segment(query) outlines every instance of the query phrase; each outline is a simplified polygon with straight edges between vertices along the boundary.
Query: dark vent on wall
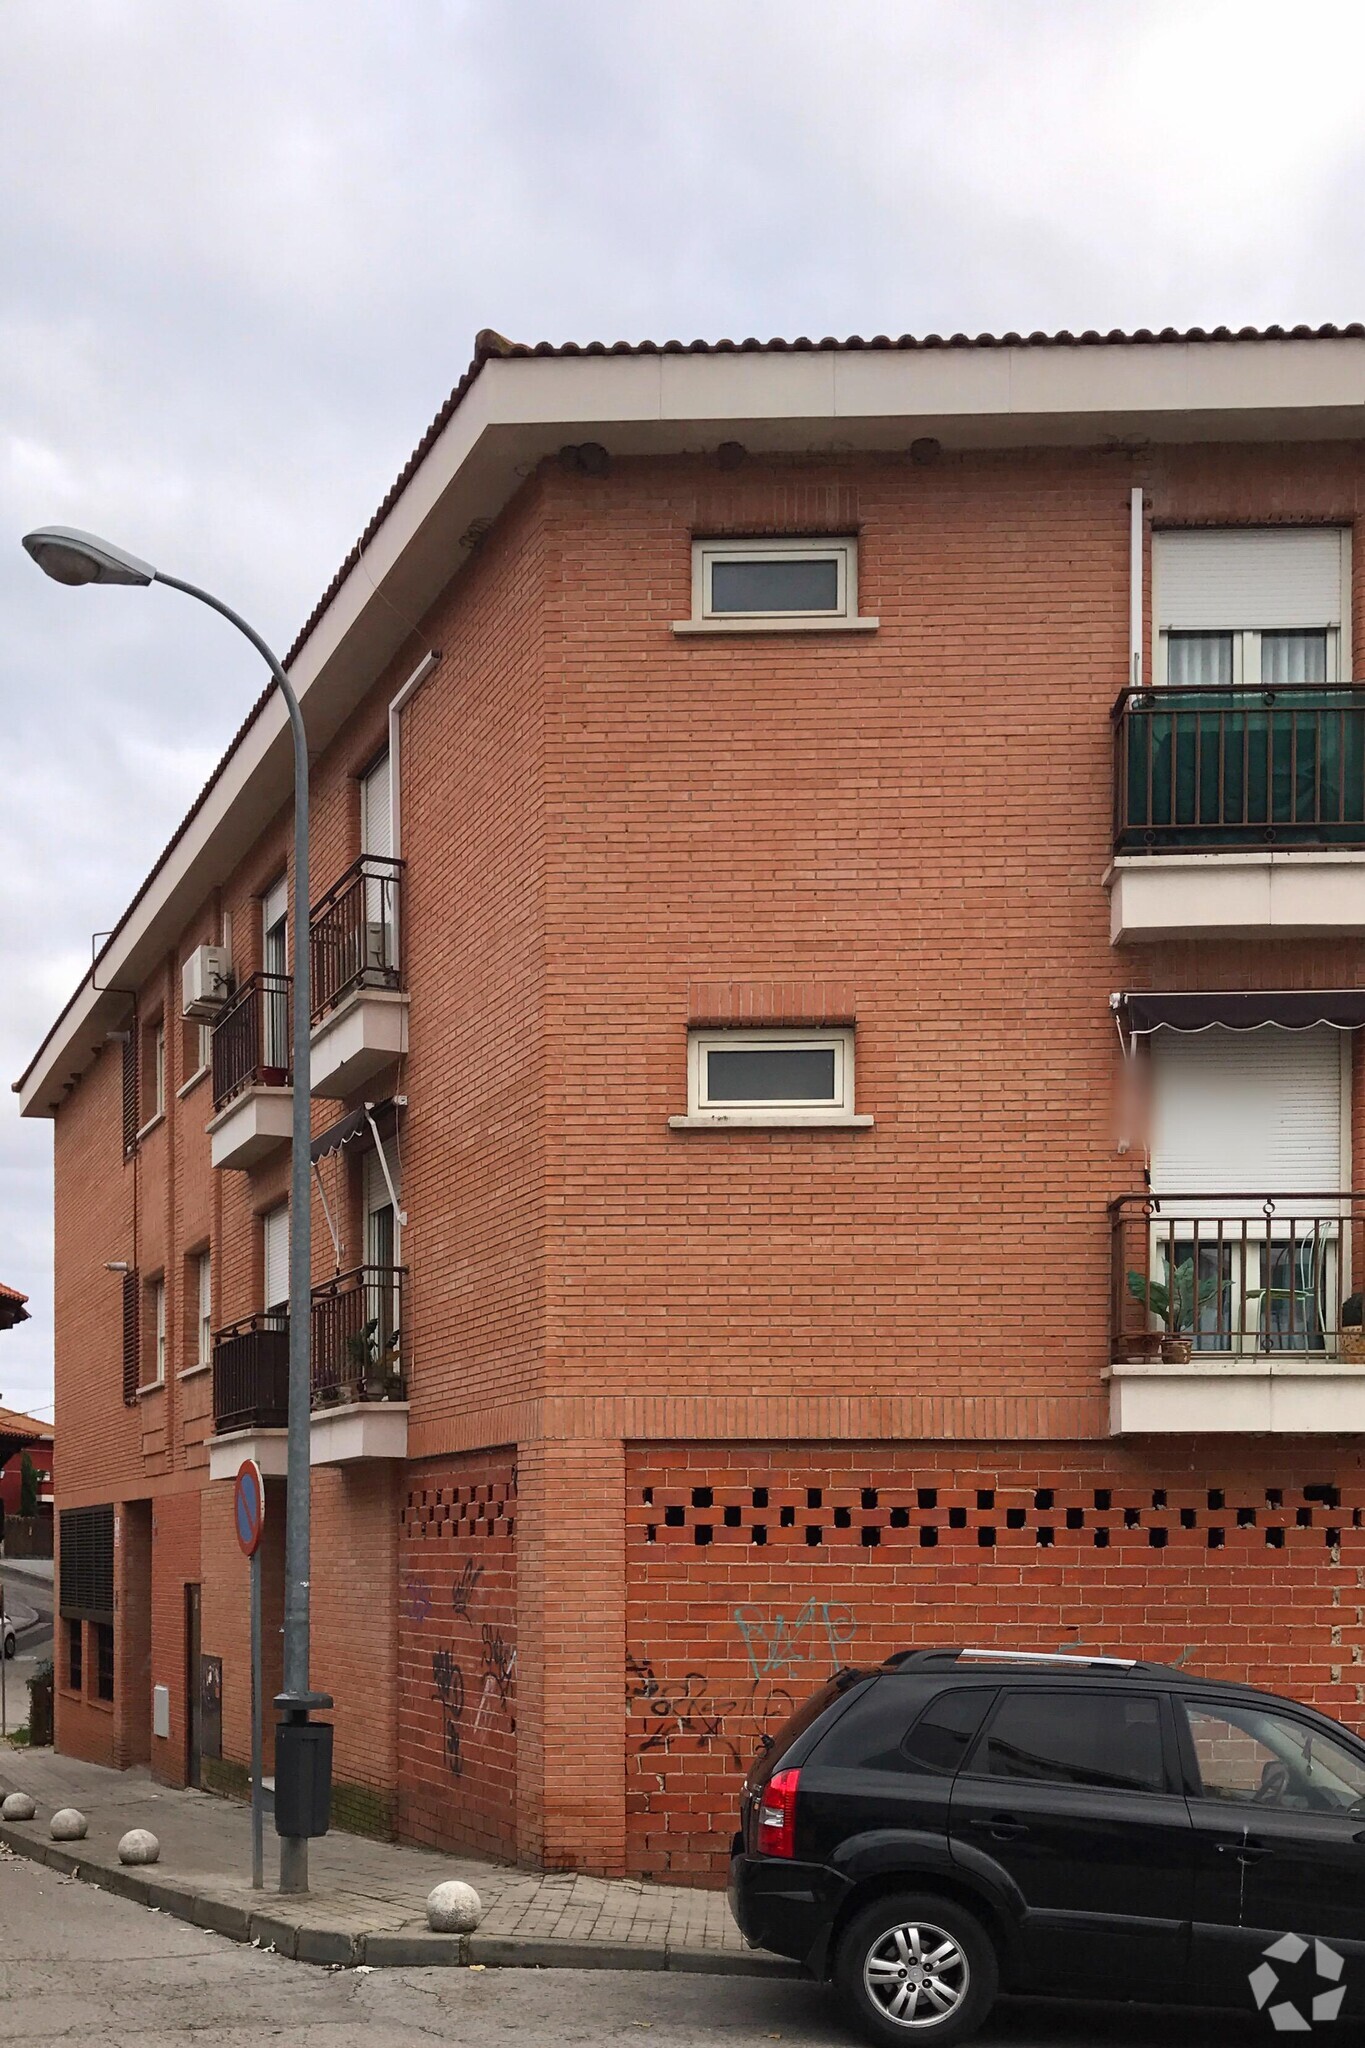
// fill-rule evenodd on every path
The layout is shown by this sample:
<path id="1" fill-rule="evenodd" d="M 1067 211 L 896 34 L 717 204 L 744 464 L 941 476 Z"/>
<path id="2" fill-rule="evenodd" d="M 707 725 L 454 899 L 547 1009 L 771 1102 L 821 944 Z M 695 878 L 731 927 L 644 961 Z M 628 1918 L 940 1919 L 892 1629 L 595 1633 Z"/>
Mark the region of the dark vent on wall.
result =
<path id="1" fill-rule="evenodd" d="M 74 1510 L 62 1510 L 59 1519 L 60 1545 L 60 1611 L 63 1618 L 113 1624 L 114 1613 L 113 1553 L 114 1549 L 114 1511 L 111 1504 Z"/>
<path id="2" fill-rule="evenodd" d="M 135 1148 L 139 1126 L 138 1103 L 138 1048 L 135 1023 L 130 1025 L 122 1049 L 122 1139 L 125 1156 Z"/>
<path id="3" fill-rule="evenodd" d="M 123 1275 L 122 1324 L 122 1390 L 124 1405 L 131 1406 L 136 1405 L 140 1380 L 140 1287 L 138 1273 L 130 1272 Z"/>

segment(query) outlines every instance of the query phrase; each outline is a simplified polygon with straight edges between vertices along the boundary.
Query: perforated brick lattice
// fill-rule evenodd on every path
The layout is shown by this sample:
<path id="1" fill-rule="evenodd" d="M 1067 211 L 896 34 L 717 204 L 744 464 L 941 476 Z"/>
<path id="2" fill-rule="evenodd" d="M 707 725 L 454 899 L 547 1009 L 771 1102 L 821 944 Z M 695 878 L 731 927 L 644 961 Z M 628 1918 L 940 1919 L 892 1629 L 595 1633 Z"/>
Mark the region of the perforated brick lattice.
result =
<path id="1" fill-rule="evenodd" d="M 448 1536 L 457 1540 L 485 1538 L 498 1529 L 510 1539 L 515 1536 L 515 1508 L 516 1476 L 514 1470 L 507 1480 L 468 1485 L 412 1487 L 399 1517 L 403 1532 L 411 1537 Z"/>
<path id="2" fill-rule="evenodd" d="M 689 1487 L 645 1486 L 636 1497 L 650 1515 L 644 1526 L 647 1544 L 740 1544 L 758 1547 L 934 1549 L 955 1544 L 1043 1549 L 1086 1543 L 1100 1549 L 1122 1544 L 1162 1549 L 1175 1537 L 1197 1535 L 1208 1550 L 1247 1540 L 1275 1549 L 1307 1541 L 1339 1549 L 1343 1530 L 1365 1527 L 1365 1486 L 1358 1487 L 1358 1501 L 1346 1501 L 1337 1483 L 1325 1481 L 1258 1491 L 1212 1488 L 1126 1490 L 1045 1486 L 981 1487 L 960 1491 L 939 1484 L 909 1485 L 900 1480 L 891 1486 L 698 1485 Z"/>

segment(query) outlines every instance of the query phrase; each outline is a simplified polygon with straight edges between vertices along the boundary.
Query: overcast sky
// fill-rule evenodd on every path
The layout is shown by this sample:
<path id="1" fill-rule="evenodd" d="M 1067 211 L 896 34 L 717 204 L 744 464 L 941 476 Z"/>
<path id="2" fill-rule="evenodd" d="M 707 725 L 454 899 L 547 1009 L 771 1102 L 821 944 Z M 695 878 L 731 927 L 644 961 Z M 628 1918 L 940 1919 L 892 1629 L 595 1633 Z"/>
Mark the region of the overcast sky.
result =
<path id="1" fill-rule="evenodd" d="M 47 520 L 96 529 L 236 602 L 278 646 L 287 644 L 489 324 L 519 341 L 1347 321 L 1365 314 L 1360 81 L 1365 70 L 1365 8 L 1213 0 L 535 0 L 3 0 L 0 78 L 0 1080 L 15 1079 L 90 958 L 90 933 L 114 923 L 263 681 L 250 650 L 209 614 L 167 592 L 64 591 L 42 579 L 17 549 L 22 531 Z M 0 1337 L 0 1403 L 51 1411 L 51 1126 L 20 1122 L 7 1087 L 0 1105 L 0 1279 L 31 1294 L 32 1321 Z"/>

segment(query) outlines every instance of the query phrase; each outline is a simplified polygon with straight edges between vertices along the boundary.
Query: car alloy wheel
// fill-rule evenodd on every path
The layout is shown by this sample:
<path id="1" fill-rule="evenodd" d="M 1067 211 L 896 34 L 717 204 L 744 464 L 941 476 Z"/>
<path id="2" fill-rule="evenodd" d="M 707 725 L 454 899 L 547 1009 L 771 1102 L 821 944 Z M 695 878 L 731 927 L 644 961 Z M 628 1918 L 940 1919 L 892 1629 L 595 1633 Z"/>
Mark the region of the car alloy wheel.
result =
<path id="1" fill-rule="evenodd" d="M 889 1928 L 870 1948 L 863 1964 L 863 1979 L 869 2002 L 888 2020 L 907 2029 L 935 2027 L 955 2015 L 966 1998 L 971 1980 L 970 1964 L 960 1944 L 943 1928 L 926 1922 L 912 1921 Z"/>
<path id="2" fill-rule="evenodd" d="M 5 1658 L 10 1659 L 15 1656 L 17 1647 L 16 1638 L 12 1632 L 5 1636 L 3 1650 Z"/>

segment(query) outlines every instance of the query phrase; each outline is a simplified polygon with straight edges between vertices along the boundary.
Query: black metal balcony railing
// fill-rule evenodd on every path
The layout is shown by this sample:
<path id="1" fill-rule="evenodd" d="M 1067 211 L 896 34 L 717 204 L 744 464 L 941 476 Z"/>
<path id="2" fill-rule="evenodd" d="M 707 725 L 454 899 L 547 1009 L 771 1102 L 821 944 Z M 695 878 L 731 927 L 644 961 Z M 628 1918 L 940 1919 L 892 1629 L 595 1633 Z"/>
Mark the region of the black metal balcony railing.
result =
<path id="1" fill-rule="evenodd" d="M 1112 1202 L 1112 1355 L 1117 1360 L 1153 1355 L 1164 1337 L 1188 1340 L 1193 1355 L 1216 1354 L 1226 1363 L 1240 1357 L 1314 1353 L 1331 1358 L 1365 1358 L 1359 1287 L 1365 1276 L 1365 1195 L 1353 1192 L 1299 1195 L 1131 1195 Z"/>
<path id="2" fill-rule="evenodd" d="M 1115 707 L 1115 848 L 1130 853 L 1228 848 L 1365 845 L 1365 686 L 1311 683 L 1242 690 L 1215 685 L 1121 692 Z"/>
<path id="3" fill-rule="evenodd" d="M 221 1108 L 238 1092 L 251 1084 L 285 1086 L 290 1080 L 292 1032 L 291 1027 L 291 976 L 261 971 L 245 979 L 220 1012 L 212 1028 L 212 1071 L 215 1109 Z"/>
<path id="4" fill-rule="evenodd" d="M 282 1428 L 287 1427 L 289 1318 L 282 1314 L 260 1314 L 245 1319 L 214 1333 L 212 1358 L 214 1429 L 219 1433 L 246 1428 Z"/>
<path id="5" fill-rule="evenodd" d="M 317 1019 L 352 990 L 361 987 L 398 989 L 401 985 L 398 945 L 402 860 L 368 855 L 356 860 L 310 911 L 313 1018 Z"/>
<path id="6" fill-rule="evenodd" d="M 405 1339 L 403 1325 L 406 1268 L 368 1264 L 341 1274 L 312 1290 L 312 1383 L 313 1403 L 402 1397 L 405 1388 Z"/>

